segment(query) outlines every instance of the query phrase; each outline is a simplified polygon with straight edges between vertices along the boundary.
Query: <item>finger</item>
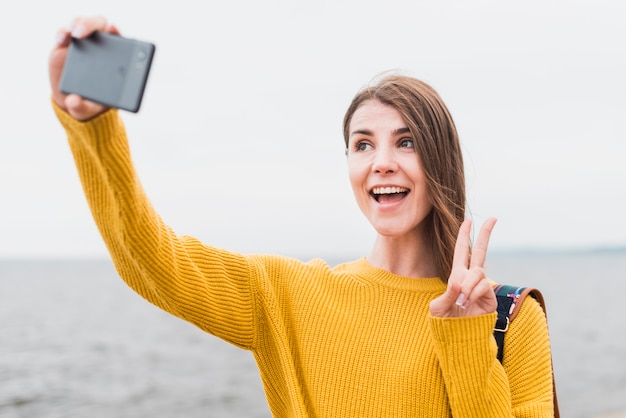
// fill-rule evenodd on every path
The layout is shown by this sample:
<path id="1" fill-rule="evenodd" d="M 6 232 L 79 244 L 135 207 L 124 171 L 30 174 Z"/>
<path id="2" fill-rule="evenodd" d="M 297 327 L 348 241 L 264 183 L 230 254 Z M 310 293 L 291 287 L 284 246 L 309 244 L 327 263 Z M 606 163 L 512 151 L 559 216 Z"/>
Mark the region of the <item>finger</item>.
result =
<path id="1" fill-rule="evenodd" d="M 455 301 L 457 301 L 459 296 L 462 291 L 462 287 L 461 284 L 454 280 L 449 280 L 447 286 L 446 290 L 442 296 L 448 301 L 449 306 L 455 305 Z"/>
<path id="2" fill-rule="evenodd" d="M 476 289 L 482 282 L 486 282 L 486 277 L 485 273 L 483 269 L 478 267 L 472 267 L 468 272 L 463 281 L 460 285 L 460 292 L 456 301 L 456 305 L 465 308 L 476 298 Z"/>
<path id="3" fill-rule="evenodd" d="M 105 31 L 109 25 L 108 24 L 106 18 L 99 16 L 94 16 L 90 17 L 79 17 L 73 20 L 70 26 L 70 30 L 72 37 L 77 38 L 84 38 L 96 31 Z"/>
<path id="4" fill-rule="evenodd" d="M 455 311 L 459 311 L 455 306 L 455 301 L 457 300 L 460 290 L 460 286 L 449 281 L 448 286 L 445 292 L 437 298 L 432 300 L 430 304 L 430 311 L 433 316 L 440 317 L 445 317 L 454 316 Z"/>
<path id="5" fill-rule="evenodd" d="M 117 35 L 121 35 L 121 33 L 117 27 L 113 25 L 108 25 L 105 30 L 107 32 Z"/>
<path id="6" fill-rule="evenodd" d="M 57 31 L 56 37 L 56 41 L 57 47 L 65 47 L 69 46 L 71 38 L 70 32 L 66 29 L 59 29 L 61 30 Z"/>
<path id="7" fill-rule="evenodd" d="M 470 305 L 481 304 L 483 305 L 483 309 L 485 309 L 485 313 L 495 311 L 497 304 L 496 298 L 491 283 L 485 278 L 481 279 L 483 280 L 478 281 L 468 296 L 466 303 L 461 307 L 466 310 Z M 486 304 L 492 305 L 488 307 Z"/>
<path id="8" fill-rule="evenodd" d="M 459 230 L 455 247 L 452 266 L 453 269 L 458 268 L 462 268 L 466 269 L 468 267 L 470 243 L 471 219 L 466 219 L 462 224 Z"/>
<path id="9" fill-rule="evenodd" d="M 472 253 L 470 266 L 472 267 L 476 266 L 477 267 L 484 268 L 484 266 L 487 254 L 488 245 L 491 234 L 497 220 L 494 218 L 488 218 L 483 224 L 479 233 L 478 239 L 476 241 L 472 249 Z"/>

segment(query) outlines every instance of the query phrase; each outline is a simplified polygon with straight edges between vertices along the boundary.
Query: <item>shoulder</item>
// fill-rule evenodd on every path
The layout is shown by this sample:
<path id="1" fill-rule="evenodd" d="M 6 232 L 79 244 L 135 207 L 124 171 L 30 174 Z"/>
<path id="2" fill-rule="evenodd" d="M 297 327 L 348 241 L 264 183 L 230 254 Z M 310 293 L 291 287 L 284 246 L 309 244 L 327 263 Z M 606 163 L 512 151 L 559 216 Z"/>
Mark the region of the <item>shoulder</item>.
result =
<path id="1" fill-rule="evenodd" d="M 318 281 L 333 274 L 333 270 L 323 259 L 313 259 L 308 261 L 304 261 L 296 258 L 278 255 L 257 254 L 246 256 L 249 265 L 253 275 L 265 282 L 272 283 L 279 286 L 299 286 L 314 281 Z"/>
<path id="2" fill-rule="evenodd" d="M 524 287 L 499 284 L 491 282 L 498 302 L 498 321 L 496 325 L 496 330 L 500 330 L 504 329 L 508 334 L 514 334 L 521 333 L 529 336 L 537 332 L 541 334 L 547 333 L 547 320 L 545 312 L 545 304 L 543 296 L 539 289 L 531 287 Z M 509 337 L 514 339 L 514 336 Z"/>
<path id="3" fill-rule="evenodd" d="M 286 256 L 269 254 L 253 254 L 245 256 L 250 264 L 267 271 L 280 272 L 315 271 L 324 272 L 328 272 L 332 271 L 331 267 L 323 260 L 318 258 L 312 259 L 308 261 Z"/>
<path id="4" fill-rule="evenodd" d="M 540 328 L 542 329 L 547 328 L 547 320 L 543 304 L 543 300 L 532 296 L 535 294 L 528 295 L 520 305 L 515 319 L 511 326 L 519 324 L 519 326 L 527 329 Z"/>

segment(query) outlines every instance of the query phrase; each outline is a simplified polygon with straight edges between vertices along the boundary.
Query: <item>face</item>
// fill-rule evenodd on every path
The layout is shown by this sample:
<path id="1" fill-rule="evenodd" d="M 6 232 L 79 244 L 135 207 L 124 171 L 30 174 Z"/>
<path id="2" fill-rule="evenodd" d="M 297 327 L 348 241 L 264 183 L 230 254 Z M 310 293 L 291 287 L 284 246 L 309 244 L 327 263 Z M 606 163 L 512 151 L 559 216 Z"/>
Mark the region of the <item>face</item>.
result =
<path id="1" fill-rule="evenodd" d="M 355 111 L 350 122 L 347 159 L 350 182 L 359 207 L 380 235 L 399 238 L 403 236 L 422 232 L 423 221 L 433 208 L 428 191 L 425 176 L 410 133 L 407 125 L 398 111 L 394 108 L 375 100 L 367 100 Z"/>

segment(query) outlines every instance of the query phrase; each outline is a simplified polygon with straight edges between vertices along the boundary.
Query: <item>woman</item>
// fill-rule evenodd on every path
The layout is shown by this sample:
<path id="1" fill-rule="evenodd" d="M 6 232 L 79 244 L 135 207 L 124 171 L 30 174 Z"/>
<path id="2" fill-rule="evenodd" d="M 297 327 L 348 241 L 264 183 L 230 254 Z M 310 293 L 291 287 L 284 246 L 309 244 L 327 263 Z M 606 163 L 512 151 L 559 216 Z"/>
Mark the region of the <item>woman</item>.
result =
<path id="1" fill-rule="evenodd" d="M 497 299 L 483 269 L 494 219 L 486 220 L 472 249 L 470 242 L 471 221 L 465 219 L 465 198 L 462 159 L 455 127 L 447 109 L 434 90 L 420 81 L 400 76 L 388 77 L 357 94 L 345 117 L 344 129 L 349 176 L 357 203 L 378 234 L 372 249 L 367 257 L 332 268 L 320 259 L 305 262 L 280 256 L 240 254 L 208 246 L 189 236 L 177 236 L 159 217 L 144 194 L 133 166 L 123 125 L 117 111 L 59 92 L 58 85 L 70 37 L 86 37 L 96 29 L 119 33 L 102 18 L 78 18 L 71 31 L 61 30 L 50 58 L 50 73 L 54 110 L 66 131 L 90 208 L 119 274 L 135 291 L 155 305 L 235 345 L 252 352 L 258 364 L 270 409 L 275 417 L 377 417 L 386 416 L 437 417 L 552 417 L 552 382 L 550 350 L 545 315 L 534 299 L 525 303 L 508 333 L 504 362 L 498 362 L 493 335 Z"/>

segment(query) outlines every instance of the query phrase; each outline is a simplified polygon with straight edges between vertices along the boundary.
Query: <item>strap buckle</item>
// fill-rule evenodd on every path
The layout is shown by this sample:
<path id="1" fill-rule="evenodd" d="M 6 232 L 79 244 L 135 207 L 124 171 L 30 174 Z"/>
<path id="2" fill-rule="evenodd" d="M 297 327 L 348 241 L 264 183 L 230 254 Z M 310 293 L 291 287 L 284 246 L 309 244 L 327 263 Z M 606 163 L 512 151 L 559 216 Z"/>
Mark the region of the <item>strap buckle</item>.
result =
<path id="1" fill-rule="evenodd" d="M 510 321 L 509 317 L 506 317 L 506 323 L 503 328 L 498 326 L 497 322 L 495 328 L 494 326 L 494 331 L 501 332 L 505 333 L 504 332 L 508 331 Z"/>

